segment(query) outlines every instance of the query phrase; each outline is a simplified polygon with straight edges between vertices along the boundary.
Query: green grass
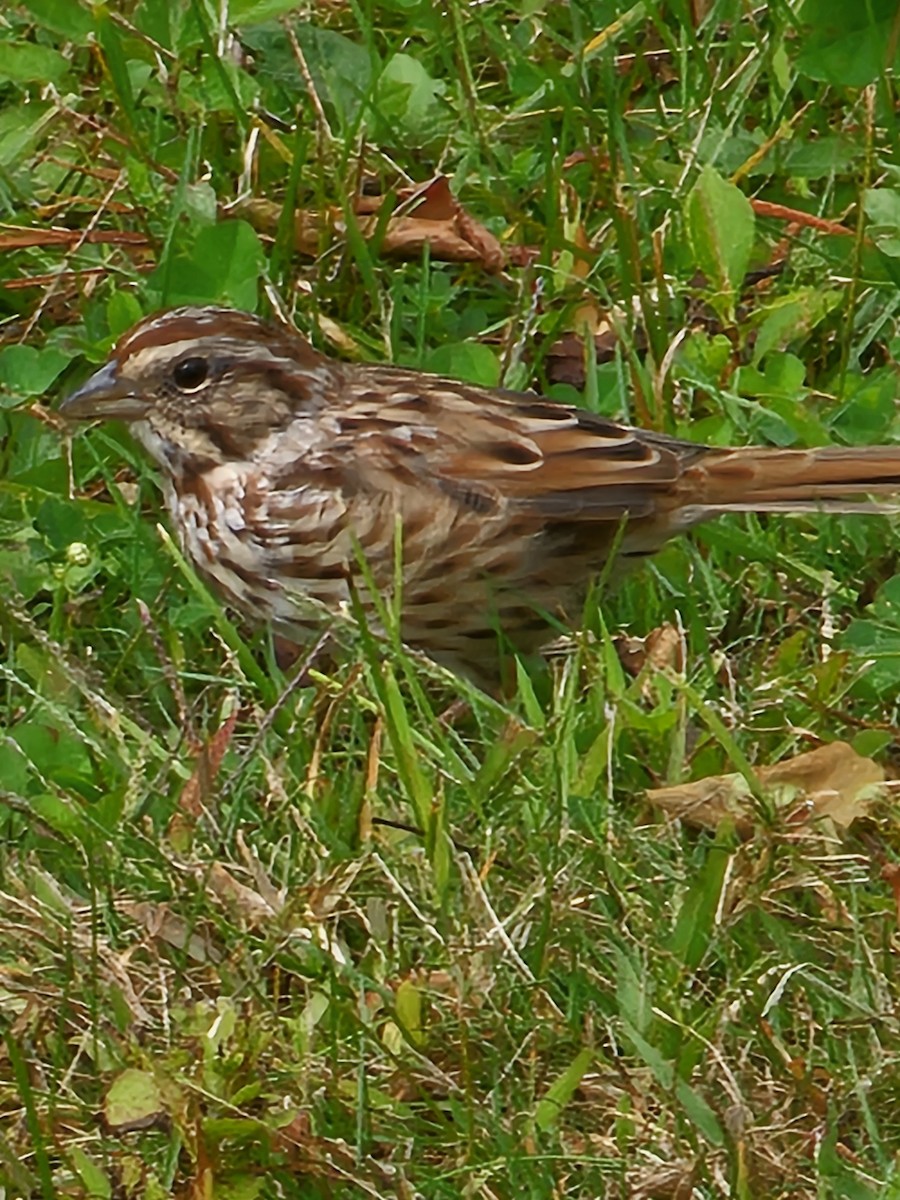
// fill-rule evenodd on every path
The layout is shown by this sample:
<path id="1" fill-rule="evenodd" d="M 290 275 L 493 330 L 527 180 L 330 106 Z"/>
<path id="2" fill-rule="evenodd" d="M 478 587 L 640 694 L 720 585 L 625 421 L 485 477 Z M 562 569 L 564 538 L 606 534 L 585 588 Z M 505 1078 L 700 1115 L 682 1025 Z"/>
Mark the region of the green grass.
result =
<path id="1" fill-rule="evenodd" d="M 67 436 L 48 412 L 143 311 L 192 300 L 285 311 L 323 349 L 523 385 L 696 440 L 866 443 L 896 438 L 900 202 L 893 4 L 740 3 L 322 4 L 310 10 L 269 0 L 197 1 L 148 0 L 97 7 L 71 0 L 24 0 L 0 13 L 0 725 L 0 1189 L 5 1197 L 117 1196 L 852 1197 L 899 1196 L 897 909 L 891 882 L 900 847 L 890 791 L 850 828 L 794 822 L 762 795 L 743 839 L 728 820 L 702 832 L 662 816 L 645 789 L 764 765 L 842 738 L 896 774 L 900 639 L 897 518 L 730 519 L 666 549 L 648 570 L 599 595 L 575 653 L 501 703 L 359 633 L 302 689 L 279 671 L 265 632 L 244 629 L 196 581 L 162 529 L 158 481 L 121 428 Z M 386 193 L 437 174 L 513 256 L 499 274 L 425 250 L 408 262 L 381 254 L 386 225 L 367 243 L 354 211 L 361 188 Z M 645 636 L 670 624 L 681 650 L 635 678 L 621 665 L 615 635 Z M 557 342 L 604 317 L 616 335 L 559 365 Z M 293 208 L 321 213 L 316 255 L 295 254 Z M 749 207 L 750 198 L 844 225 L 846 235 Z M 248 200 L 271 202 L 275 216 L 254 229 Z M 470 707 L 449 724 L 442 715 L 459 698 Z"/>

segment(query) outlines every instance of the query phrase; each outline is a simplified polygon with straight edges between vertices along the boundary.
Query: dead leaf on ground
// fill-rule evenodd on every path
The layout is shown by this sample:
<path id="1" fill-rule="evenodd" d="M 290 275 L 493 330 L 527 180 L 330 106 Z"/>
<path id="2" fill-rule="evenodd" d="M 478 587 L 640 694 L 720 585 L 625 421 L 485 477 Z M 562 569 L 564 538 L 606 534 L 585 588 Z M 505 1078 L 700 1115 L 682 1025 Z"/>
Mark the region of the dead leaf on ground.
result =
<path id="1" fill-rule="evenodd" d="M 785 822 L 794 827 L 807 827 L 827 818 L 842 830 L 867 813 L 872 802 L 880 796 L 885 776 L 881 767 L 872 760 L 856 753 L 848 743 L 838 741 L 767 767 L 759 768 L 756 773 L 763 788 L 772 795 Z M 725 818 L 733 820 L 740 837 L 750 837 L 755 826 L 754 803 L 747 781 L 737 773 L 710 777 L 672 787 L 649 789 L 646 794 L 650 801 L 669 815 L 697 828 L 714 829 Z"/>
<path id="2" fill-rule="evenodd" d="M 656 670 L 671 670 L 680 671 L 683 666 L 683 653 L 682 636 L 677 627 L 670 623 L 664 623 L 643 637 L 620 636 L 615 639 L 615 648 L 620 661 L 627 672 L 635 678 L 648 666 Z"/>
<path id="3" fill-rule="evenodd" d="M 193 772 L 181 792 L 176 809 L 167 828 L 167 836 L 175 848 L 182 851 L 190 845 L 193 830 L 203 813 L 212 793 L 212 788 L 234 733 L 239 712 L 237 700 L 232 696 L 225 701 L 222 723 L 203 745 L 197 750 Z"/>
<path id="4" fill-rule="evenodd" d="M 553 342 L 545 357 L 545 373 L 549 383 L 566 383 L 578 389 L 584 389 L 587 375 L 584 337 L 577 333 L 568 333 Z M 607 318 L 601 318 L 594 336 L 594 361 L 599 365 L 614 361 L 621 338 Z M 640 350 L 645 348 L 646 339 L 639 330 L 634 345 Z"/>
<path id="5" fill-rule="evenodd" d="M 118 908 L 144 927 L 152 938 L 166 943 L 184 951 L 193 960 L 203 963 L 219 963 L 223 957 L 209 939 L 197 930 L 196 922 L 189 922 L 169 909 L 167 905 L 147 902 L 120 901 Z"/>
<path id="6" fill-rule="evenodd" d="M 505 248 L 489 230 L 469 214 L 452 194 L 446 176 L 438 176 L 417 188 L 401 189 L 389 196 L 360 196 L 354 210 L 363 236 L 369 239 L 379 234 L 379 250 L 384 256 L 417 259 L 427 244 L 432 258 L 445 261 L 478 262 L 490 273 L 498 273 L 508 263 L 519 263 L 523 253 L 522 247 Z M 295 214 L 295 247 L 298 252 L 314 258 L 321 252 L 323 237 L 343 238 L 346 234 L 346 220 L 340 207 L 330 207 L 321 211 L 298 210 Z M 245 217 L 259 232 L 275 234 L 282 210 L 276 202 L 255 198 L 234 206 L 231 213 Z M 397 208 L 384 222 L 382 209 L 388 201 Z"/>
<path id="7" fill-rule="evenodd" d="M 256 890 L 240 882 L 222 863 L 214 862 L 208 871 L 206 880 L 208 889 L 229 907 L 242 922 L 246 928 L 257 928 L 271 925 L 278 915 L 280 908 L 275 908 Z"/>

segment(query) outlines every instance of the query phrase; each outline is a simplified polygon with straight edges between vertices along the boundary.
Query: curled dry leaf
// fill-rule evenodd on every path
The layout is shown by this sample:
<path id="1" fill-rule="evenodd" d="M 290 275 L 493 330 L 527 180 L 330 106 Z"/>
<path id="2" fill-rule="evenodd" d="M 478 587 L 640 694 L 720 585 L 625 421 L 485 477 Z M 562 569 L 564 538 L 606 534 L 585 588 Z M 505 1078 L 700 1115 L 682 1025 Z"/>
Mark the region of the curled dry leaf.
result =
<path id="1" fill-rule="evenodd" d="M 636 677 L 648 666 L 656 670 L 683 670 L 683 655 L 682 636 L 677 627 L 670 623 L 665 623 L 651 631 L 646 637 L 633 637 L 623 635 L 615 639 L 615 648 L 620 661 L 625 669 L 632 677 Z"/>
<path id="2" fill-rule="evenodd" d="M 507 260 L 507 254 L 498 239 L 483 225 L 472 217 L 452 194 L 445 176 L 437 176 L 428 183 L 414 189 L 403 189 L 390 196 L 391 202 L 398 203 L 403 211 L 389 216 L 382 229 L 381 210 L 388 197 L 361 196 L 356 206 L 356 215 L 362 235 L 369 238 L 380 233 L 379 249 L 386 257 L 417 258 L 427 244 L 432 258 L 445 261 L 478 262 L 491 274 L 502 270 Z M 346 236 L 346 224 L 341 208 L 331 207 L 321 211 L 298 210 L 295 215 L 295 247 L 299 253 L 314 257 L 321 252 L 324 238 Z M 274 202 L 253 198 L 234 206 L 232 212 L 243 217 L 261 233 L 275 233 L 280 216 L 280 207 Z"/>
<path id="3" fill-rule="evenodd" d="M 207 886 L 212 893 L 229 907 L 248 929 L 269 926 L 277 917 L 280 909 L 274 907 L 259 892 L 237 880 L 233 874 L 221 863 L 215 862 L 209 869 L 207 875 Z"/>
<path id="4" fill-rule="evenodd" d="M 757 774 L 763 789 L 772 795 L 785 821 L 795 826 L 809 826 L 827 817 L 839 828 L 846 828 L 856 819 L 866 814 L 872 801 L 881 794 L 885 773 L 873 760 L 857 754 L 848 743 L 837 741 L 768 767 L 759 768 Z M 740 836 L 749 837 L 754 827 L 754 803 L 747 781 L 738 774 L 709 777 L 686 784 L 647 790 L 649 801 L 670 815 L 696 828 L 715 829 L 724 818 L 732 819 Z"/>
<path id="5" fill-rule="evenodd" d="M 196 930 L 196 922 L 189 922 L 163 904 L 159 905 L 147 902 L 120 901 L 118 908 L 144 927 L 154 940 L 163 942 L 182 950 L 198 963 L 219 963 L 223 957 L 208 938 Z"/>

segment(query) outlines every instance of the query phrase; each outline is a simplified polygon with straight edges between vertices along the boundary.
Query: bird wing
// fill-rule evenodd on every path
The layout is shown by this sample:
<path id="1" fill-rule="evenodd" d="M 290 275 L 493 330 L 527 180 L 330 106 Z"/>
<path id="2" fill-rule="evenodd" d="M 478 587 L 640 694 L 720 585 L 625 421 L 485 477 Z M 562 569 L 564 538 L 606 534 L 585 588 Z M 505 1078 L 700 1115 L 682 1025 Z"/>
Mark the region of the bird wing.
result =
<path id="1" fill-rule="evenodd" d="M 369 368 L 339 420 L 347 451 L 373 484 L 382 470 L 396 477 L 397 463 L 420 489 L 424 480 L 465 506 L 486 511 L 499 506 L 530 511 L 534 516 L 560 520 L 618 520 L 626 513 L 633 518 L 653 515 L 660 506 L 671 507 L 684 469 L 708 452 L 706 447 L 632 429 L 592 413 L 537 396 L 477 387 L 394 369 Z"/>

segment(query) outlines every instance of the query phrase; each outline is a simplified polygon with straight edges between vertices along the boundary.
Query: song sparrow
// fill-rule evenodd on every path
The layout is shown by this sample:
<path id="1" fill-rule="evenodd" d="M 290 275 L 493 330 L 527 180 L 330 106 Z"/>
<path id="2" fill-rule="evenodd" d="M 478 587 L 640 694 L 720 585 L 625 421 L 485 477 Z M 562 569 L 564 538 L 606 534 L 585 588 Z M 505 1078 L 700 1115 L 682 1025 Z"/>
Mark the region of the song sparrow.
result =
<path id="1" fill-rule="evenodd" d="M 579 616 L 586 591 L 618 539 L 621 558 L 635 560 L 655 552 L 666 539 L 709 517 L 731 511 L 872 511 L 864 496 L 900 491 L 900 445 L 822 449 L 714 448 L 627 427 L 539 395 L 484 388 L 397 367 L 346 364 L 323 356 L 298 334 L 236 310 L 200 307 L 171 310 L 145 319 L 120 339 L 108 362 L 62 405 L 71 418 L 121 418 L 162 470 L 168 506 L 186 552 L 228 603 L 295 642 L 305 640 L 321 616 L 347 605 L 351 577 L 370 610 L 361 555 L 377 588 L 389 596 L 399 577 L 402 636 L 408 644 L 486 686 L 497 680 L 503 648 L 530 653 Z"/>

